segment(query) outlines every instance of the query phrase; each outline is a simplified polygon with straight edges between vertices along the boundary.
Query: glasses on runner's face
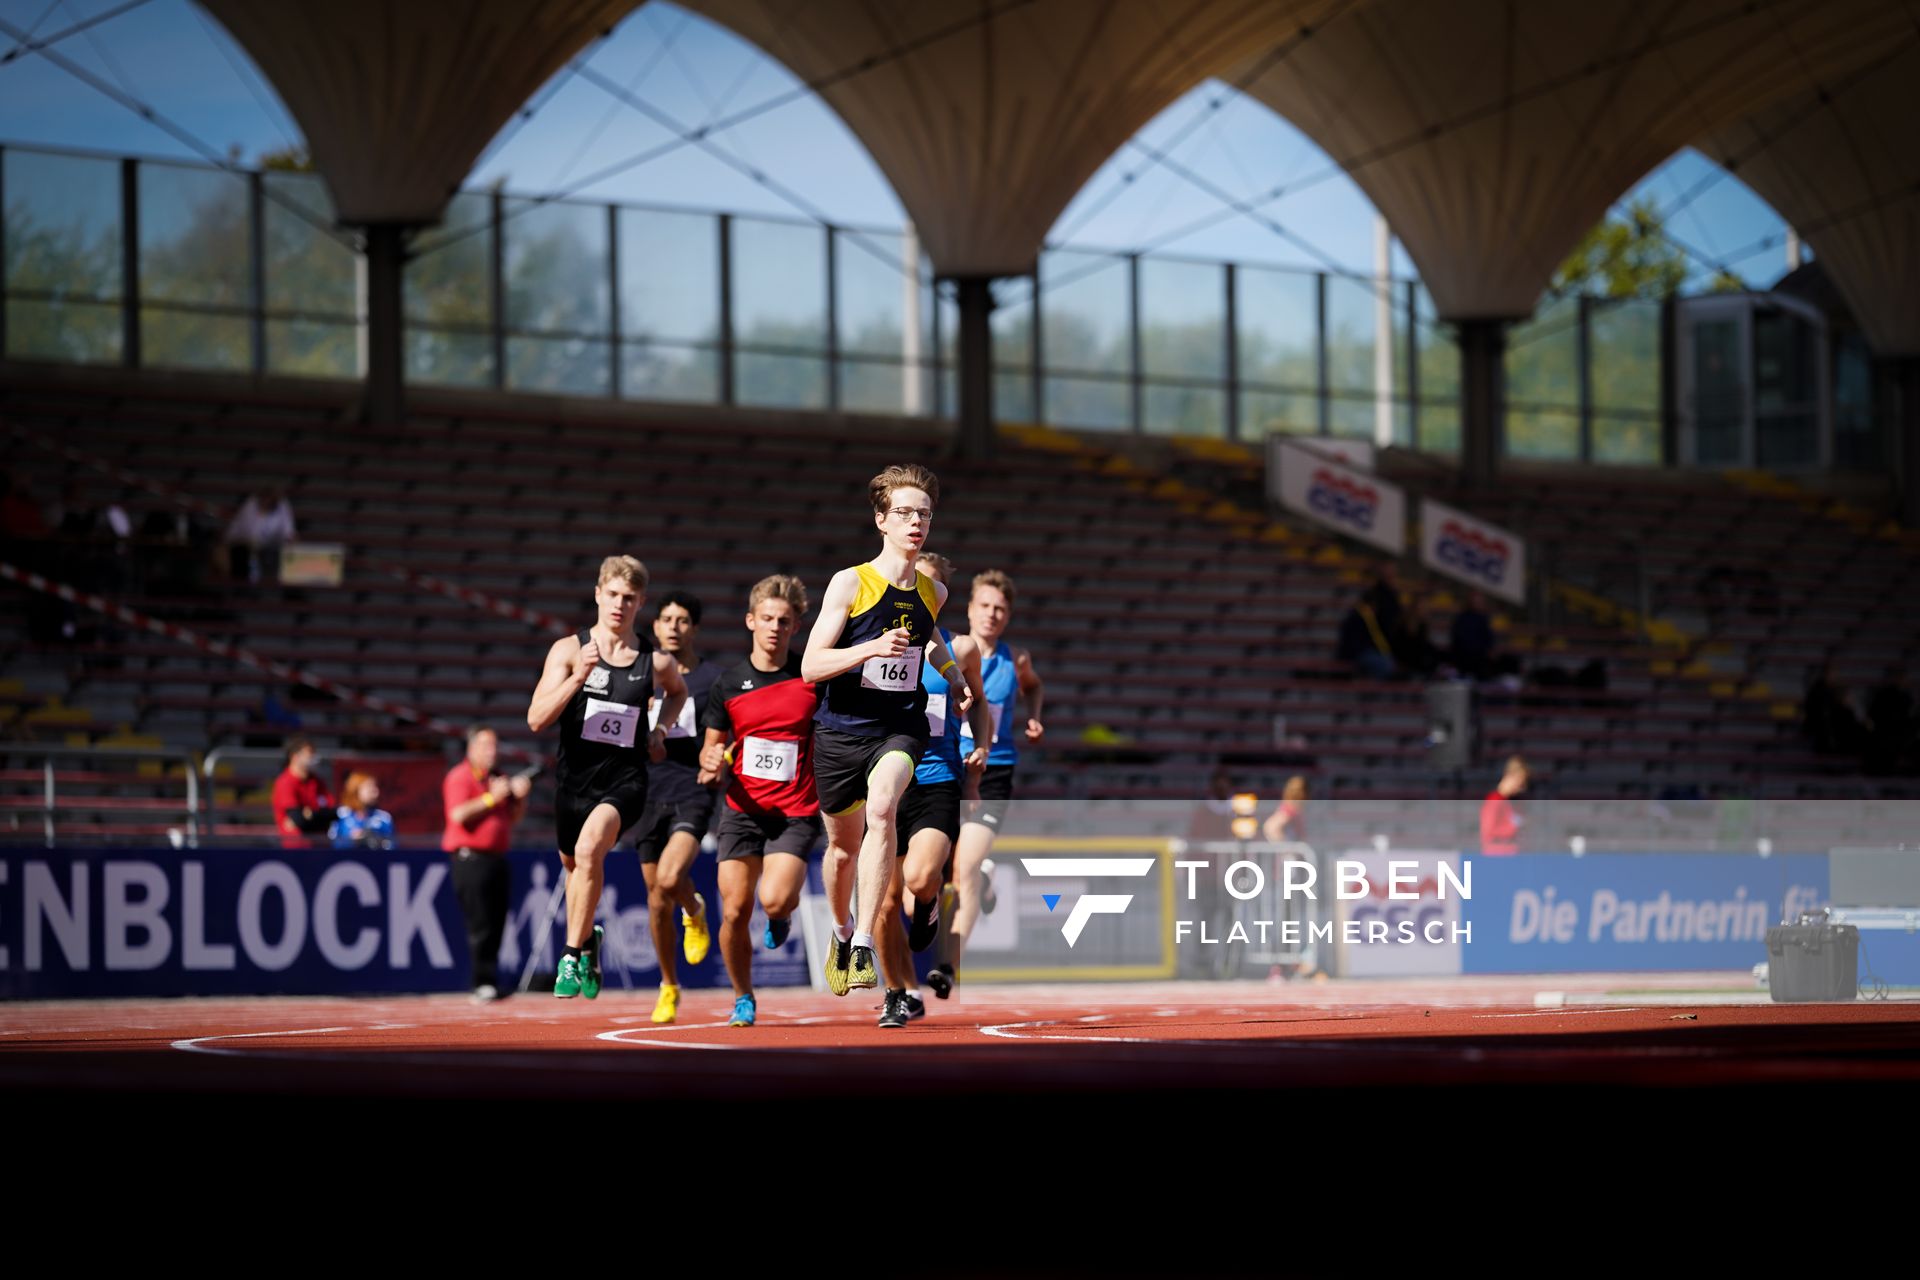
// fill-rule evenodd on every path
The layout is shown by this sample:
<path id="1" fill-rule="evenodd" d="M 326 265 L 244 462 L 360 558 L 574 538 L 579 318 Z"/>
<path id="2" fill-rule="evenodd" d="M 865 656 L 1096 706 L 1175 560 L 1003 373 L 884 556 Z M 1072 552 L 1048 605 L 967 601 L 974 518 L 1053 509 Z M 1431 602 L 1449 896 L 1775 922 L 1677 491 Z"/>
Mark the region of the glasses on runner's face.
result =
<path id="1" fill-rule="evenodd" d="M 900 507 L 894 507 L 890 509 L 890 514 L 904 522 L 917 517 L 923 523 L 929 521 L 933 513 L 930 508 Z"/>

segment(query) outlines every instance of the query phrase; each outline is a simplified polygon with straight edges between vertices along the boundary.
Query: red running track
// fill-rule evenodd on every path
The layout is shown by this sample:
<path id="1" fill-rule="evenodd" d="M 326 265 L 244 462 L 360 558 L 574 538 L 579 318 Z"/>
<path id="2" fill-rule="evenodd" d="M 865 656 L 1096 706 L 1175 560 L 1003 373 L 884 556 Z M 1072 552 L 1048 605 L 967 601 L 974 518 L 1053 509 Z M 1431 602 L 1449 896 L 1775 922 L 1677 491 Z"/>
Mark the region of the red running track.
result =
<path id="1" fill-rule="evenodd" d="M 40 1003 L 0 1007 L 0 1092 L 197 1093 L 355 1097 L 550 1097 L 557 1069 L 576 1095 L 617 1097 L 738 1097 L 745 1085 L 761 1100 L 837 1094 L 853 1072 L 878 1093 L 1014 1096 L 1084 1093 L 1175 1094 L 1199 1088 L 1260 1092 L 1306 1088 L 1562 1085 L 1616 1088 L 1823 1084 L 1899 1085 L 1920 1082 L 1920 1002 L 1789 1005 L 1711 1002 L 1758 998 L 1733 988 L 1706 997 L 1658 988 L 1690 985 L 1687 979 L 1611 979 L 1509 979 L 1300 987 L 1253 984 L 970 988 L 903 1030 L 876 1028 L 877 992 L 855 992 L 845 1000 L 807 991 L 764 990 L 758 1027 L 728 1028 L 729 994 L 689 992 L 678 1025 L 653 1026 L 651 992 L 609 992 L 593 1003 L 532 994 L 481 1007 L 460 997 L 212 999 Z M 1568 1007 L 1535 1007 L 1538 988 L 1559 988 Z"/>

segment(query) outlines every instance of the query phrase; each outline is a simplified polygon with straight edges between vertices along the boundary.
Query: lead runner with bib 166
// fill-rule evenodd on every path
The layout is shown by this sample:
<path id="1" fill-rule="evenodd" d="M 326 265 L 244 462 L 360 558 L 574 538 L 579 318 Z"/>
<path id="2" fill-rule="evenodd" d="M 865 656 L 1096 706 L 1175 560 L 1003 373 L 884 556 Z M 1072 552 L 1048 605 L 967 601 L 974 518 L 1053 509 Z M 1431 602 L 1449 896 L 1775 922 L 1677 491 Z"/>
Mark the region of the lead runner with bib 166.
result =
<path id="1" fill-rule="evenodd" d="M 874 933 L 895 865 L 897 808 L 929 741 L 922 667 L 927 653 L 945 678 L 962 686 L 957 708 L 975 719 L 976 768 L 983 766 L 992 728 L 984 705 L 974 701 L 956 676 L 958 666 L 935 626 L 947 589 L 916 569 L 915 560 L 929 535 L 939 487 L 937 477 L 926 467 L 893 465 L 871 479 L 868 494 L 882 545 L 873 561 L 837 572 L 830 582 L 802 661 L 803 679 L 824 685 L 815 727 L 814 762 L 818 798 L 827 823 L 828 848 L 822 874 L 836 926 L 826 957 L 826 984 L 835 995 L 880 983 L 874 957 Z M 848 911 L 856 852 L 859 920 L 848 919 Z"/>

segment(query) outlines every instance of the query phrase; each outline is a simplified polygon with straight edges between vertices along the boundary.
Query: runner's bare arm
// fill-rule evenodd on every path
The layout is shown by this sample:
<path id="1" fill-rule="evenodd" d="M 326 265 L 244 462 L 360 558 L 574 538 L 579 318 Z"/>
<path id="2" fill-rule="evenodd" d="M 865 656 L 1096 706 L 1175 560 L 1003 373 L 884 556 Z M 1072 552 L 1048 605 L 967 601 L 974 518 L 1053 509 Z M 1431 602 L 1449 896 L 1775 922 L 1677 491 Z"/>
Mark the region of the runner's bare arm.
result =
<path id="1" fill-rule="evenodd" d="M 729 745 L 727 735 L 718 729 L 708 728 L 705 732 L 704 742 L 700 755 L 700 771 L 696 780 L 702 785 L 708 785 L 716 781 L 726 763 L 725 754 Z"/>
<path id="2" fill-rule="evenodd" d="M 565 636 L 555 641 L 550 648 L 542 675 L 531 700 L 527 720 L 530 729 L 537 734 L 557 721 L 571 698 L 584 684 L 599 656 L 597 646 L 591 640 L 583 647 L 576 636 Z"/>
<path id="3" fill-rule="evenodd" d="M 992 735 L 992 708 L 984 696 L 982 665 L 979 647 L 971 636 L 954 636 L 951 653 L 960 668 L 969 724 L 976 747 L 963 762 L 967 770 L 970 786 L 966 788 L 977 799 L 977 777 L 984 767 Z"/>
<path id="4" fill-rule="evenodd" d="M 655 651 L 652 656 L 654 688 L 664 691 L 655 727 L 649 736 L 649 758 L 656 763 L 664 759 L 668 729 L 677 722 L 689 696 L 689 692 L 676 660 L 663 651 Z"/>
<path id="5" fill-rule="evenodd" d="M 873 657 L 897 657 L 910 647 L 910 632 L 905 628 L 895 628 L 874 640 L 848 648 L 835 648 L 845 628 L 858 589 L 858 572 L 849 568 L 834 575 L 825 594 L 818 619 L 811 631 L 802 661 L 802 678 L 810 683 L 820 683 L 854 669 Z"/>
<path id="6" fill-rule="evenodd" d="M 1025 733 L 1029 742 L 1039 742 L 1044 735 L 1043 712 L 1044 685 L 1033 665 L 1030 652 L 1019 648 L 1016 652 L 1016 674 L 1021 694 L 1026 700 L 1029 714 Z"/>

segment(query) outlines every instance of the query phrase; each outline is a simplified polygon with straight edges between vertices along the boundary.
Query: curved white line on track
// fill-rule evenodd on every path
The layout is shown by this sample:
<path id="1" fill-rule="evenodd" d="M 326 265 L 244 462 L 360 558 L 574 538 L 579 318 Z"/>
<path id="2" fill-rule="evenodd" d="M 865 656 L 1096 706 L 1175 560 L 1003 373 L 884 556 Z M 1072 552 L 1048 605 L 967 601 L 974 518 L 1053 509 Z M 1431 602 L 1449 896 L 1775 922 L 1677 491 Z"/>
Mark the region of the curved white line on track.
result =
<path id="1" fill-rule="evenodd" d="M 1057 1019 L 1042 1019 L 1026 1022 L 1017 1022 L 983 1026 L 978 1029 L 985 1035 L 1014 1040 L 1149 1044 L 1174 1042 L 1146 1037 L 1112 1036 L 1019 1034 L 1019 1029 L 1068 1025 Z"/>
<path id="2" fill-rule="evenodd" d="M 170 1047 L 177 1050 L 221 1056 L 245 1056 L 240 1049 L 208 1047 L 211 1042 L 218 1041 L 317 1035 L 350 1031 L 357 1029 L 349 1026 L 212 1035 L 172 1041 Z"/>

